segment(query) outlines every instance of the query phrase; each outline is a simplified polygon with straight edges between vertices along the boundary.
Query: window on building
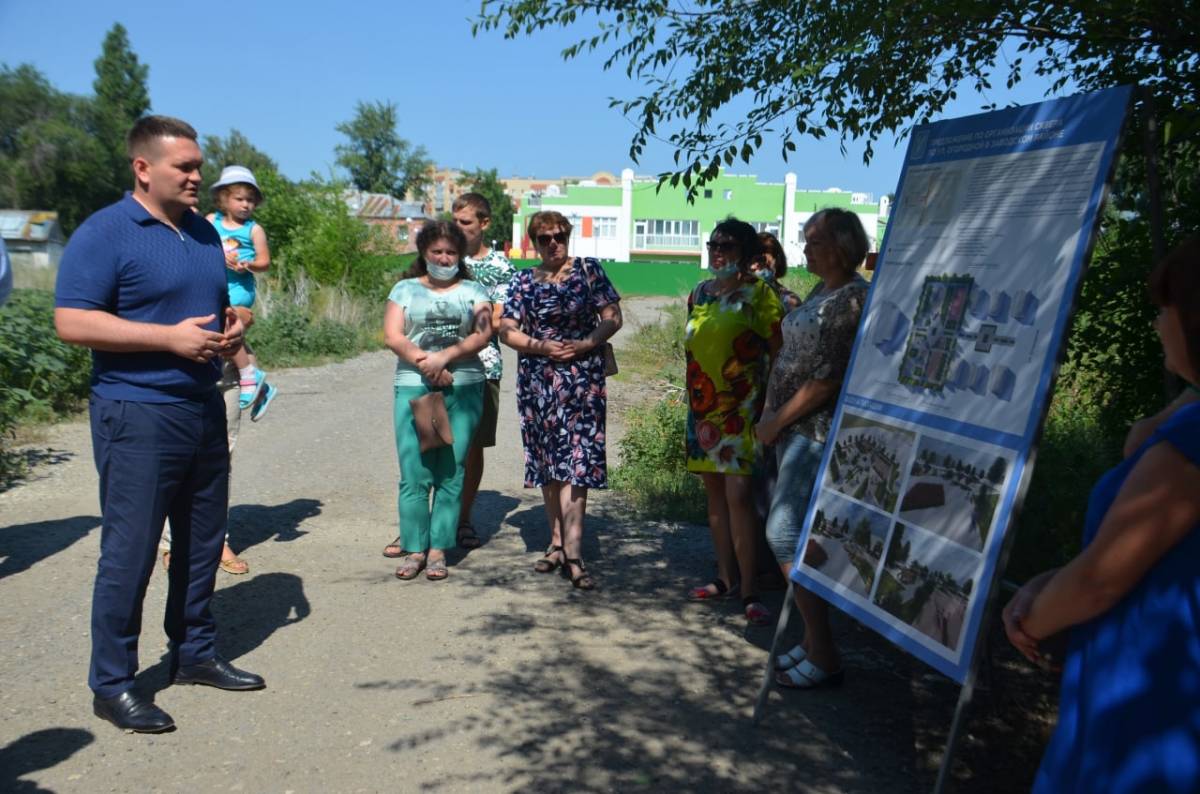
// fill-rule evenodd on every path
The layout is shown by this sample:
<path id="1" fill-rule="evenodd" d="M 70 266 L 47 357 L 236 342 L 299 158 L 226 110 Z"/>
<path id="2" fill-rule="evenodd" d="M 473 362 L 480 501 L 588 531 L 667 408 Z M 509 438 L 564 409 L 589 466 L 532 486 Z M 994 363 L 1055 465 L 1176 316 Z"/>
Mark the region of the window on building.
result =
<path id="1" fill-rule="evenodd" d="M 780 221 L 753 221 L 749 223 L 760 233 L 765 232 L 772 234 L 778 238 L 780 233 Z"/>
<path id="2" fill-rule="evenodd" d="M 593 233 L 596 238 L 603 239 L 616 239 L 617 233 L 617 219 L 614 217 L 595 217 L 593 220 Z"/>
<path id="3" fill-rule="evenodd" d="M 699 221 L 693 220 L 644 219 L 635 221 L 634 248 L 638 250 L 685 249 L 698 249 L 700 244 Z"/>
<path id="4" fill-rule="evenodd" d="M 733 196 L 733 189 L 728 189 L 723 191 L 723 198 L 727 201 L 732 200 Z"/>
<path id="5" fill-rule="evenodd" d="M 704 189 L 703 194 L 704 199 L 711 199 L 713 195 L 713 191 L 710 189 Z"/>

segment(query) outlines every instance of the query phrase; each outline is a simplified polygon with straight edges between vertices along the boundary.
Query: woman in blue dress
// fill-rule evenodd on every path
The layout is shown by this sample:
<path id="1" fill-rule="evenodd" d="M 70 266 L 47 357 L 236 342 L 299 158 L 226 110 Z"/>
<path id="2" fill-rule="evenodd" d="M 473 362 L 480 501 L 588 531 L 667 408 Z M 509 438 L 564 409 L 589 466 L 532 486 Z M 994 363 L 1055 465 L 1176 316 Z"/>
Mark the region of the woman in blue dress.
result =
<path id="1" fill-rule="evenodd" d="M 500 322 L 500 339 L 519 353 L 516 390 L 525 461 L 525 487 L 541 487 L 551 534 L 550 547 L 534 567 L 539 572 L 548 573 L 561 566 L 576 588 L 590 590 L 595 586 L 582 561 L 582 536 L 588 489 L 607 487 L 605 443 L 606 387 L 604 343 L 622 327 L 619 297 L 597 259 L 570 258 L 567 247 L 573 225 L 559 212 L 543 211 L 531 216 L 527 231 L 542 261 L 538 266 L 518 271 L 512 278 Z"/>
<path id="2" fill-rule="evenodd" d="M 1186 381 L 1189 393 L 1152 419 L 1135 425 L 1124 461 L 1101 477 L 1090 496 L 1081 553 L 1063 568 L 1043 573 L 1026 584 L 1005 608 L 1003 617 L 1008 638 L 1030 661 L 1055 664 L 1049 653 L 1058 635 L 1069 630 L 1057 729 L 1046 751 L 1034 785 L 1034 792 L 1179 793 L 1200 791 L 1200 404 L 1193 399 L 1200 382 L 1200 237 L 1193 237 L 1172 251 L 1155 270 L 1150 279 L 1152 297 L 1161 310 L 1155 324 L 1165 354 L 1166 366 Z"/>

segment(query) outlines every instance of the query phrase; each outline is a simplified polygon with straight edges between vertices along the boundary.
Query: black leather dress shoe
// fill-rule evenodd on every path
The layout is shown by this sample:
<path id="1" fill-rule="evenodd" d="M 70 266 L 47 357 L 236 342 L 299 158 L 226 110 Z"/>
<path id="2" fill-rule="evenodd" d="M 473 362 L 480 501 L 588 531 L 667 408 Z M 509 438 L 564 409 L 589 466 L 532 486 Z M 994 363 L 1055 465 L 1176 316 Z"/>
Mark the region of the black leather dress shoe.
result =
<path id="1" fill-rule="evenodd" d="M 98 696 L 94 698 L 93 708 L 95 715 L 112 723 L 119 728 L 128 732 L 151 733 L 160 733 L 174 728 L 174 721 L 168 714 L 150 702 L 140 697 L 131 690 L 111 698 L 103 699 Z"/>
<path id="2" fill-rule="evenodd" d="M 171 684 L 201 684 L 227 690 L 257 690 L 265 687 L 264 679 L 260 676 L 238 669 L 219 657 L 215 657 L 200 663 L 179 667 L 172 677 Z"/>

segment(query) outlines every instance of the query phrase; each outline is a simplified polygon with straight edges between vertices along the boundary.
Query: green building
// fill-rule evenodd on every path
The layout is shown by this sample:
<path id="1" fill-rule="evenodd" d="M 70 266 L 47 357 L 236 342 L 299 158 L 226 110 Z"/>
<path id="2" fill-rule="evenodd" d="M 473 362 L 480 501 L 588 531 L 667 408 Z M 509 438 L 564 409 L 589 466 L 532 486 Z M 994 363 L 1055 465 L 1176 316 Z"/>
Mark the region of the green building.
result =
<path id="1" fill-rule="evenodd" d="M 707 253 L 703 244 L 716 223 L 731 215 L 778 236 L 791 263 L 803 262 L 802 224 L 819 209 L 841 207 L 858 213 L 871 241 L 871 251 L 877 250 L 886 222 L 890 202 L 886 197 L 876 204 L 870 195 L 837 190 L 797 190 L 795 174 L 788 172 L 783 183 L 763 183 L 752 175 L 736 175 L 723 172 L 701 190 L 692 204 L 687 201 L 684 187 L 659 186 L 656 178 L 635 177 L 631 169 L 622 171 L 620 185 L 602 186 L 584 183 L 568 186 L 564 191 L 555 186 L 542 193 L 527 193 L 520 201 L 514 220 L 513 239 L 524 257 L 533 257 L 533 246 L 524 231 L 529 217 L 539 210 L 556 210 L 569 218 L 574 226 L 571 243 L 572 255 L 617 261 L 691 261 L 707 267 Z"/>

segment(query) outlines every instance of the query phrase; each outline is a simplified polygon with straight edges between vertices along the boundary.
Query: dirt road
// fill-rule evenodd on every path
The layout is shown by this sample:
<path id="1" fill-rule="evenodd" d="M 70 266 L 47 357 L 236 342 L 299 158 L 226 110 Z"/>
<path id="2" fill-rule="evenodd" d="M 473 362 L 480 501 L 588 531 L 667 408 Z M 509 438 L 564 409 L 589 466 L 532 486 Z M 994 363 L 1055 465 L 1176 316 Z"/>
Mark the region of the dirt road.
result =
<path id="1" fill-rule="evenodd" d="M 163 613 L 165 576 L 156 571 L 147 593 L 138 686 L 175 717 L 178 730 L 158 736 L 128 736 L 92 716 L 87 680 L 90 594 L 99 540 L 96 485 L 86 421 L 60 423 L 31 453 L 41 461 L 30 480 L 0 494 L 0 791 L 112 792 L 163 791 L 329 792 L 334 791 L 723 791 L 904 792 L 929 790 L 953 703 L 955 687 L 853 623 L 837 622 L 847 648 L 848 687 L 838 691 L 773 696 L 765 726 L 754 730 L 748 720 L 771 629 L 746 629 L 737 601 L 691 606 L 681 598 L 686 587 L 711 576 L 711 553 L 706 529 L 636 519 L 612 493 L 596 493 L 590 504 L 585 555 L 600 584 L 594 593 L 575 592 L 563 578 L 532 573 L 532 563 L 548 539 L 538 493 L 521 489 L 521 458 L 510 375 L 505 379 L 499 447 L 491 451 L 475 518 L 485 544 L 467 556 L 455 555 L 447 583 L 399 582 L 380 550 L 396 533 L 396 461 L 390 417 L 392 356 L 375 352 L 339 364 L 271 373 L 281 392 L 264 423 L 244 426 L 236 460 L 230 540 L 252 567 L 248 577 L 220 575 L 215 602 L 221 653 L 269 682 L 262 693 L 230 693 L 199 687 L 167 687 Z M 972 791 L 991 791 L 1014 776 L 1011 757 L 1004 776 L 964 767 Z"/>

